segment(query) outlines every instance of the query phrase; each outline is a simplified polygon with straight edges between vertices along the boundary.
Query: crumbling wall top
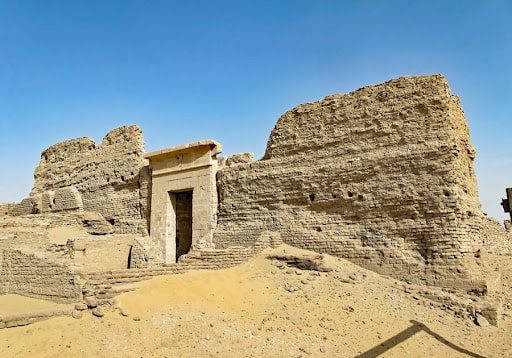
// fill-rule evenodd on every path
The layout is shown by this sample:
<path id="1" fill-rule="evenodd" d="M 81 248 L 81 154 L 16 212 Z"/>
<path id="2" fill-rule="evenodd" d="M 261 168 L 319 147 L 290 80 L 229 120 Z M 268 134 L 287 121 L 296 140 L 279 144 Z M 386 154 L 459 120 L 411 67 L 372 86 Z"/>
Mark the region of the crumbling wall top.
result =
<path id="1" fill-rule="evenodd" d="M 72 157 L 78 154 L 82 154 L 86 152 L 96 150 L 96 144 L 94 140 L 86 137 L 81 137 L 83 138 L 78 138 L 64 141 L 53 145 L 44 150 L 41 155 L 41 164 L 46 163 L 51 163 L 64 160 L 65 158 Z"/>
<path id="2" fill-rule="evenodd" d="M 336 94 L 330 95 L 319 101 L 301 104 L 282 115 L 273 129 L 267 144 L 266 152 L 263 159 L 278 158 L 283 158 L 297 153 L 297 147 L 302 151 L 319 148 L 338 144 L 336 132 L 343 132 L 354 130 L 354 136 L 363 138 L 359 134 L 363 132 L 386 133 L 386 125 L 393 126 L 392 131 L 408 131 L 408 125 L 404 119 L 411 113 L 402 113 L 393 118 L 386 118 L 386 124 L 374 118 L 371 127 L 359 128 L 358 124 L 366 124 L 368 118 L 391 114 L 397 108 L 410 109 L 420 113 L 417 114 L 424 117 L 433 109 L 448 111 L 446 98 L 450 98 L 458 104 L 458 98 L 452 95 L 447 81 L 443 75 L 437 74 L 428 76 L 402 77 L 385 82 L 381 84 L 363 87 L 347 94 Z M 320 136 L 315 133 L 331 132 L 331 136 Z M 365 141 L 367 146 L 372 146 L 371 141 Z M 360 113 L 359 118 L 353 113 Z M 365 150 L 364 145 L 359 148 Z"/>
<path id="3" fill-rule="evenodd" d="M 147 162 L 144 158 L 144 143 L 141 129 L 135 125 L 128 125 L 110 131 L 98 146 L 91 138 L 81 138 L 65 141 L 51 146 L 43 152 L 40 163 L 34 173 L 34 185 L 30 196 L 18 206 L 18 216 L 38 212 L 37 208 L 41 207 L 42 213 L 46 210 L 59 210 L 82 209 L 99 213 L 116 224 L 120 232 L 140 232 L 139 227 L 144 224 L 147 213 L 147 198 L 148 194 L 147 179 L 148 173 Z M 59 199 L 59 192 L 62 204 L 52 203 L 51 198 Z"/>
<path id="4" fill-rule="evenodd" d="M 120 145 L 130 143 L 135 144 L 136 147 L 143 148 L 144 144 L 143 138 L 142 131 L 140 127 L 136 125 L 127 125 L 112 130 L 106 134 L 101 144 L 101 147 L 105 146 L 114 145 Z"/>
<path id="5" fill-rule="evenodd" d="M 141 128 L 135 125 L 127 125 L 116 129 L 115 129 L 106 134 L 102 141 L 101 145 L 98 146 L 92 138 L 84 137 L 63 141 L 52 145 L 42 152 L 41 157 L 41 164 L 59 162 L 66 160 L 68 158 L 84 155 L 93 154 L 94 150 L 113 145 L 131 145 L 142 149 L 144 143 Z"/>

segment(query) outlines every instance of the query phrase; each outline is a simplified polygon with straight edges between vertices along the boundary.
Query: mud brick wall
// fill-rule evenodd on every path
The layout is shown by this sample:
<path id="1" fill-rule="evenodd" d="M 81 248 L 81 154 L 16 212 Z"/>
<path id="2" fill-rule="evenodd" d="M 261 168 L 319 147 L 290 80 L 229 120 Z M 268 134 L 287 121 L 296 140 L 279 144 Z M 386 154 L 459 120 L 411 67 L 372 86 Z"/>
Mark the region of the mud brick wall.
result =
<path id="1" fill-rule="evenodd" d="M 13 215 L 13 212 L 17 204 L 15 203 L 7 203 L 3 204 L 0 204 L 0 216 L 8 216 Z"/>
<path id="2" fill-rule="evenodd" d="M 482 225 L 484 229 L 480 238 L 482 246 L 485 252 L 487 252 L 499 255 L 512 255 L 512 232 L 504 230 L 504 228 L 497 220 L 485 217 L 482 221 Z"/>
<path id="3" fill-rule="evenodd" d="M 264 159 L 255 162 L 222 169 L 218 174 L 219 205 L 218 224 L 214 238 L 217 247 L 224 248 L 236 245 L 252 245 L 257 241 L 278 234 L 284 243 L 350 259 L 374 270 L 398 276 L 402 273 L 418 273 L 434 265 L 451 265 L 465 254 L 474 252 L 481 226 L 481 213 L 473 164 L 475 152 L 469 141 L 469 130 L 457 97 L 451 94 L 446 80 L 440 75 L 421 77 L 404 77 L 378 85 L 363 88 L 348 94 L 329 96 L 318 102 L 302 104 L 283 115 L 271 133 Z"/>
<path id="4" fill-rule="evenodd" d="M 21 250 L 15 250 L 5 249 L 0 251 L 0 294 L 18 294 L 33 297 L 52 300 L 58 302 L 72 302 L 81 298 L 81 285 L 78 276 L 68 267 L 54 263 L 46 259 L 38 257 L 35 254 L 22 252 Z"/>
<path id="5" fill-rule="evenodd" d="M 74 139 L 56 144 L 45 150 L 42 154 L 40 163 L 35 172 L 35 182 L 30 198 L 42 198 L 42 207 L 49 200 L 54 200 L 54 205 L 51 211 L 72 209 L 73 206 L 88 211 L 98 212 L 111 222 L 119 232 L 139 232 L 141 227 L 145 228 L 148 215 L 148 188 L 149 174 L 146 163 L 143 157 L 144 149 L 142 133 L 138 126 L 126 126 L 113 130 L 107 134 L 99 146 L 92 139 L 84 138 Z M 53 199 L 45 198 L 55 191 Z"/>
<path id="6" fill-rule="evenodd" d="M 79 209 L 83 209 L 83 204 L 81 196 L 77 189 L 73 186 L 58 189 L 54 192 L 54 196 L 52 200 L 53 204 L 52 207 L 52 211 L 63 211 Z"/>
<path id="7" fill-rule="evenodd" d="M 15 204 L 10 214 L 11 215 L 15 216 L 19 216 L 33 214 L 38 213 L 39 200 L 39 197 L 30 197 L 24 199 L 19 203 Z"/>

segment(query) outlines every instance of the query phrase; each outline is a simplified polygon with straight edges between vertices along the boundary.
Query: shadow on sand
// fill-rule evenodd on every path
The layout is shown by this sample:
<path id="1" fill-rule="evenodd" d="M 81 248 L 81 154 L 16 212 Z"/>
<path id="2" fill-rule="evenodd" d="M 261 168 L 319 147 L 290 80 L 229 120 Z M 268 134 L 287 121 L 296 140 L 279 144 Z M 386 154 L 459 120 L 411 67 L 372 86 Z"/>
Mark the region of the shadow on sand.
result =
<path id="1" fill-rule="evenodd" d="M 443 337 L 429 329 L 427 326 L 417 321 L 411 320 L 412 326 L 406 329 L 375 347 L 355 357 L 358 358 L 370 358 L 377 357 L 401 343 L 410 338 L 417 333 L 423 331 L 445 345 L 456 351 L 467 355 L 471 357 L 480 358 L 485 358 L 484 356 L 471 352 L 450 342 Z"/>

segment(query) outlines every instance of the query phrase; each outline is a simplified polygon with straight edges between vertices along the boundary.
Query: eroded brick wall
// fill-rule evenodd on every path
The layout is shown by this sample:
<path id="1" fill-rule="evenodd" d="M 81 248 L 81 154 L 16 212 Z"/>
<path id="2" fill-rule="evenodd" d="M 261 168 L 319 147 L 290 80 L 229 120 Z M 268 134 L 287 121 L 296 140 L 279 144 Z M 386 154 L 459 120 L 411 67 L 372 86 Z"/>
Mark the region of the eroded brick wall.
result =
<path id="1" fill-rule="evenodd" d="M 496 220 L 491 218 L 484 218 L 482 221 L 483 226 L 483 230 L 482 234 L 480 238 L 482 247 L 485 252 L 501 255 L 512 255 L 512 231 L 505 230 L 503 226 Z"/>
<path id="2" fill-rule="evenodd" d="M 35 172 L 35 182 L 30 198 L 21 203 L 21 214 L 28 214 L 32 211 L 58 211 L 78 209 L 100 213 L 113 225 L 117 232 L 125 233 L 145 231 L 147 226 L 148 206 L 149 170 L 143 157 L 144 151 L 142 132 L 138 126 L 126 126 L 113 130 L 107 134 L 100 145 L 88 138 L 81 138 L 67 141 L 53 145 L 42 153 L 41 161 Z"/>
<path id="3" fill-rule="evenodd" d="M 360 89 L 350 94 L 328 96 L 324 100 L 300 105 L 282 116 L 273 130 L 263 160 L 222 169 L 218 174 L 219 204 L 218 224 L 214 239 L 217 247 L 250 245 L 278 234 L 285 243 L 350 259 L 374 270 L 394 275 L 422 273 L 428 265 L 451 265 L 465 254 L 474 251 L 480 227 L 481 214 L 473 163 L 475 152 L 469 141 L 469 130 L 457 98 L 451 94 L 446 80 L 440 75 L 421 77 L 407 77 Z"/>
<path id="4" fill-rule="evenodd" d="M 81 286 L 78 276 L 68 267 L 55 263 L 31 253 L 25 253 L 20 250 L 8 249 L 0 250 L 0 294 L 16 294 L 52 300 L 58 302 L 70 302 L 77 301 L 81 296 Z"/>
<path id="5" fill-rule="evenodd" d="M 8 216 L 13 215 L 13 212 L 17 204 L 13 203 L 2 203 L 4 204 L 0 204 L 0 216 Z"/>

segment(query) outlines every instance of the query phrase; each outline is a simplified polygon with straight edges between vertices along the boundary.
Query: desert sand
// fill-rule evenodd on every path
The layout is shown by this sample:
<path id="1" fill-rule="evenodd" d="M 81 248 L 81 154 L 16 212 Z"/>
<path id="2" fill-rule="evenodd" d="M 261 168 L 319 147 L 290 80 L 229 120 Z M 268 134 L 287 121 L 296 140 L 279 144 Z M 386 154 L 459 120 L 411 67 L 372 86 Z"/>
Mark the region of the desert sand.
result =
<path id="1" fill-rule="evenodd" d="M 331 272 L 325 272 L 291 267 L 269 257 L 278 254 L 310 255 L 310 253 L 283 245 L 276 249 L 268 250 L 238 267 L 215 271 L 198 271 L 177 275 L 159 277 L 136 284 L 136 289 L 117 297 L 117 304 L 121 309 L 105 309 L 105 316 L 99 319 L 86 312 L 80 320 L 69 317 L 56 318 L 23 327 L 0 330 L 0 357 L 357 357 L 437 357 L 512 357 L 512 323 L 510 307 L 505 304 L 505 313 L 499 327 L 490 326 L 480 327 L 467 317 L 457 317 L 450 311 L 422 297 L 407 292 L 407 284 L 361 268 L 345 260 L 325 256 L 324 264 Z M 3 297 L 1 311 L 21 311 L 20 304 L 26 299 L 11 295 Z M 487 260 L 511 272 L 507 258 L 495 256 Z M 503 276 L 502 281 L 510 296 L 512 283 L 509 276 Z M 52 304 L 30 299 L 30 306 L 45 308 Z"/>

